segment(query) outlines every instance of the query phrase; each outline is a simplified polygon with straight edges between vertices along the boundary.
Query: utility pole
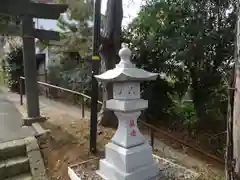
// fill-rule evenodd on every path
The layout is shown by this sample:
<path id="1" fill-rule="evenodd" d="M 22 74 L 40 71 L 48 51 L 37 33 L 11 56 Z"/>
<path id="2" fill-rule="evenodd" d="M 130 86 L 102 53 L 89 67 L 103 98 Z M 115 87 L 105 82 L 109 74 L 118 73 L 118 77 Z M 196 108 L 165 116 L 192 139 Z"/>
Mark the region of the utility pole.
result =
<path id="1" fill-rule="evenodd" d="M 97 129 L 97 124 L 98 104 L 98 83 L 94 75 L 97 75 L 99 72 L 100 58 L 99 54 L 100 36 L 100 32 L 101 12 L 101 0 L 95 0 L 94 7 L 94 22 L 93 31 L 92 58 L 92 81 L 91 100 L 91 113 L 90 132 L 90 152 L 92 153 L 96 153 Z"/>

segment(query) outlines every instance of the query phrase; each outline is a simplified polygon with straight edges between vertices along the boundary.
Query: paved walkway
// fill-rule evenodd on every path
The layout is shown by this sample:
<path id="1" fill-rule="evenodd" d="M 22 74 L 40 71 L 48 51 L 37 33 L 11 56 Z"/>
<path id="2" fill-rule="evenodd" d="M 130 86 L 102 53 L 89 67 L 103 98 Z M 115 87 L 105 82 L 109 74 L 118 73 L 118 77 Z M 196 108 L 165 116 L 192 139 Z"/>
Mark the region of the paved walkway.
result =
<path id="1" fill-rule="evenodd" d="M 0 143 L 12 140 L 22 139 L 23 138 L 34 135 L 35 132 L 33 128 L 31 127 L 22 127 L 23 122 L 22 120 L 22 116 L 18 110 L 16 109 L 15 105 L 6 98 L 6 94 L 4 93 L 0 90 Z"/>
<path id="2" fill-rule="evenodd" d="M 81 108 L 70 104 L 65 104 L 61 102 L 52 100 L 43 96 L 40 96 L 40 111 L 42 111 L 44 109 L 50 109 L 53 111 L 59 111 L 60 114 L 67 114 L 73 118 L 76 119 L 82 119 L 82 113 Z M 12 102 L 18 104 L 20 104 L 20 98 L 19 94 L 8 92 L 6 92 L 7 98 Z M 85 117 L 86 119 L 90 118 L 90 113 L 86 106 L 85 108 Z M 23 104 L 26 104 L 26 98 L 27 97 L 23 96 Z"/>

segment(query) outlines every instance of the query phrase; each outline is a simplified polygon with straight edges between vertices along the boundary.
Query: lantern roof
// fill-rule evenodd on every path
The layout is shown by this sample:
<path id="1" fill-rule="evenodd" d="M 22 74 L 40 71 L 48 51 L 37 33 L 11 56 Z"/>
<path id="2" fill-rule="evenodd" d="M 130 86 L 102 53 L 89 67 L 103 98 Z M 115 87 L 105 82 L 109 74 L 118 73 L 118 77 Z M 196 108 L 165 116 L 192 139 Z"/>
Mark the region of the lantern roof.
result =
<path id="1" fill-rule="evenodd" d="M 131 57 L 132 53 L 130 49 L 126 47 L 124 47 L 119 51 L 119 55 L 121 59 L 119 63 L 117 64 L 116 64 L 115 68 L 107 71 L 102 74 L 98 75 L 95 75 L 96 79 L 101 82 L 114 82 L 133 81 L 149 81 L 157 79 L 158 73 L 153 73 L 146 71 L 147 70 L 137 68 L 131 61 Z"/>

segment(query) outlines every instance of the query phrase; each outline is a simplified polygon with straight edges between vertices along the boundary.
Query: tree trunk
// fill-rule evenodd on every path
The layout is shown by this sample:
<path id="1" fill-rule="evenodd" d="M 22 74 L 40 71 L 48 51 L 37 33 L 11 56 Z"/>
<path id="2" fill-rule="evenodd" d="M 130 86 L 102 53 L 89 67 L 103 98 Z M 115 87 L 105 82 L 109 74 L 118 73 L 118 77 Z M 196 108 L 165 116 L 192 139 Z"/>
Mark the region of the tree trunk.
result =
<path id="1" fill-rule="evenodd" d="M 234 66 L 229 82 L 229 87 L 228 102 L 227 127 L 227 139 L 226 146 L 225 165 L 226 180 L 233 180 L 233 171 L 234 173 L 233 164 L 233 114 L 234 96 L 235 92 L 234 88 L 235 84 L 235 68 Z"/>
<path id="2" fill-rule="evenodd" d="M 240 72 L 239 65 L 237 65 L 236 70 L 236 80 L 235 87 L 236 89 L 234 99 L 234 105 L 233 122 L 233 163 L 235 160 L 235 172 L 236 178 L 240 179 L 240 138 L 239 140 L 240 134 L 240 90 Z"/>
<path id="3" fill-rule="evenodd" d="M 234 99 L 233 126 L 233 163 L 231 164 L 235 165 L 233 175 L 234 173 L 234 180 L 236 179 L 240 179 L 240 138 L 239 140 L 240 134 L 240 65 L 239 61 L 240 61 L 239 55 L 240 45 L 240 21 L 240 14 L 239 9 L 238 7 L 237 14 L 236 33 L 236 40 L 235 59 L 235 65 L 236 69 L 235 76 L 236 80 L 235 85 L 236 90 L 235 91 Z"/>
<path id="4" fill-rule="evenodd" d="M 106 71 L 115 67 L 115 65 L 119 59 L 118 54 L 121 44 L 121 28 L 123 16 L 122 0 L 108 0 L 107 5 L 106 15 L 104 25 L 103 40 L 102 44 L 100 48 L 101 64 L 101 73 L 105 72 Z M 100 111 L 98 119 L 99 120 L 99 124 L 103 126 L 117 126 L 117 119 L 113 112 L 105 108 L 106 100 L 111 99 L 113 96 L 113 89 L 112 84 L 103 84 L 103 105 Z"/>

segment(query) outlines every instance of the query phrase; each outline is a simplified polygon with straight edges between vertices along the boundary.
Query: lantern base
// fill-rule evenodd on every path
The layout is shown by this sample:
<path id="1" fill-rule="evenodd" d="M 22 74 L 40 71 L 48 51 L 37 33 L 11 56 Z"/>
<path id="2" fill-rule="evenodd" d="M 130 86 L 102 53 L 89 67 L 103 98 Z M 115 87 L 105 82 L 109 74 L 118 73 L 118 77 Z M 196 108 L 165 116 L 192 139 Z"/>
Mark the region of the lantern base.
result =
<path id="1" fill-rule="evenodd" d="M 106 146 L 106 155 L 105 159 L 100 160 L 99 168 L 101 168 L 97 172 L 103 179 L 108 180 L 144 180 L 151 179 L 158 175 L 159 169 L 157 164 L 159 164 L 153 160 L 152 155 L 152 151 L 151 146 L 150 146 L 146 143 L 143 144 L 138 146 L 127 149 L 124 148 L 117 145 L 113 143 L 108 143 Z"/>
<path id="2" fill-rule="evenodd" d="M 102 159 L 101 161 L 100 159 L 100 165 L 101 169 L 95 172 L 99 175 L 99 176 L 105 180 L 151 180 L 149 179 L 154 180 L 154 178 L 155 176 L 157 180 L 157 176 L 159 171 L 157 167 L 158 162 L 153 162 L 153 164 L 142 167 L 133 172 L 129 173 L 122 172 L 120 171 L 114 166 L 108 162 L 107 163 L 106 159 Z"/>

